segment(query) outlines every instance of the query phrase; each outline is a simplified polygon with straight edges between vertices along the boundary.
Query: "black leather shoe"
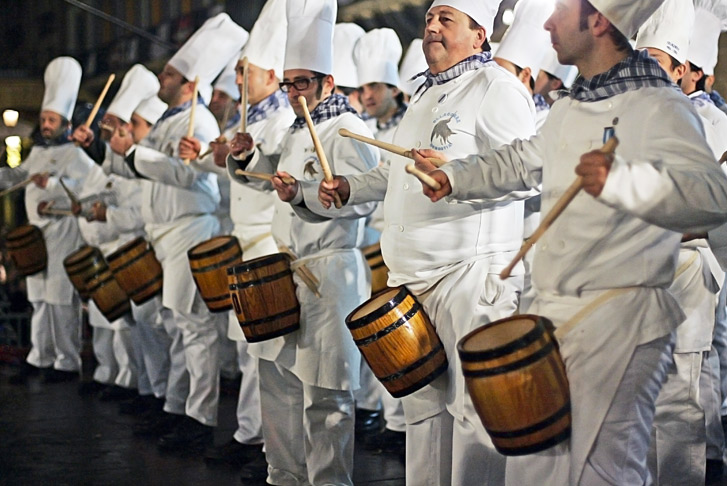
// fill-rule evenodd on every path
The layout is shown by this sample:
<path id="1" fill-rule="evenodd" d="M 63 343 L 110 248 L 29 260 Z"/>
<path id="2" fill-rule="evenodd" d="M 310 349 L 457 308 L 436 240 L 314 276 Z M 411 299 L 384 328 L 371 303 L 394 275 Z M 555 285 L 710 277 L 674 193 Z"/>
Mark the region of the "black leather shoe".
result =
<path id="1" fill-rule="evenodd" d="M 357 408 L 355 411 L 355 430 L 356 434 L 365 436 L 373 433 L 377 433 L 381 431 L 382 423 L 382 415 L 380 411 L 376 410 L 369 410 Z"/>
<path id="2" fill-rule="evenodd" d="M 119 405 L 119 413 L 123 415 L 139 416 L 150 410 L 154 410 L 160 412 L 163 410 L 164 400 L 163 398 L 157 398 L 153 395 L 138 395 L 130 400 L 122 401 Z"/>
<path id="3" fill-rule="evenodd" d="M 388 429 L 384 429 L 384 431 L 368 437 L 364 440 L 364 447 L 368 450 L 378 452 L 384 452 L 393 454 L 400 456 L 404 454 L 406 445 L 406 432 L 399 432 Z"/>
<path id="4" fill-rule="evenodd" d="M 723 476 L 724 470 L 724 466 L 722 460 L 712 459 L 706 459 L 706 467 L 705 484 L 708 485 L 714 484 L 717 485 L 721 484 L 721 480 Z"/>
<path id="5" fill-rule="evenodd" d="M 235 466 L 242 466 L 256 459 L 262 458 L 264 461 L 264 454 L 262 450 L 262 444 L 242 444 L 238 442 L 233 438 L 229 442 L 217 447 L 211 447 L 205 451 L 204 459 L 207 464 L 227 464 Z"/>
<path id="6" fill-rule="evenodd" d="M 270 484 L 266 482 L 268 466 L 263 454 L 262 456 L 247 463 L 242 469 L 240 479 L 243 484 L 249 486 L 256 486 Z"/>
<path id="7" fill-rule="evenodd" d="M 185 416 L 175 428 L 169 433 L 160 437 L 157 446 L 160 451 L 169 452 L 178 452 L 182 453 L 200 451 L 212 445 L 213 441 L 213 437 L 214 427 L 204 425 L 191 417 Z"/>
<path id="8" fill-rule="evenodd" d="M 78 371 L 70 371 L 58 370 L 52 368 L 43 370 L 41 382 L 47 384 L 66 382 L 78 380 L 80 376 Z"/>
<path id="9" fill-rule="evenodd" d="M 173 414 L 161 411 L 162 412 L 151 413 L 140 422 L 133 426 L 133 434 L 137 436 L 158 437 L 171 432 L 181 421 L 185 417 L 182 415 Z"/>
<path id="10" fill-rule="evenodd" d="M 116 385 L 112 385 L 103 390 L 99 394 L 99 400 L 107 402 L 108 401 L 115 401 L 126 400 L 131 399 L 139 395 L 135 389 L 124 388 Z"/>
<path id="11" fill-rule="evenodd" d="M 85 381 L 79 384 L 78 390 L 78 394 L 82 396 L 87 396 L 94 395 L 100 392 L 109 386 L 96 381 Z"/>

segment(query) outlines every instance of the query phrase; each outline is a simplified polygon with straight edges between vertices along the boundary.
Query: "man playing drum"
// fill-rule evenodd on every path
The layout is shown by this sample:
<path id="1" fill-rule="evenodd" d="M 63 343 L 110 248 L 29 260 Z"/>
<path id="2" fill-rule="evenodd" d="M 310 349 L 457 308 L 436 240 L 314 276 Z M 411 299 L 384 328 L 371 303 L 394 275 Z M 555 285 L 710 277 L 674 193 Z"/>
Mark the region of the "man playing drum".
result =
<path id="1" fill-rule="evenodd" d="M 364 219 L 374 208 L 373 203 L 351 206 L 340 212 L 327 211 L 317 200 L 317 187 L 323 176 L 323 167 L 306 126 L 305 109 L 298 97 L 304 97 L 323 150 L 333 172 L 358 173 L 374 168 L 379 154 L 360 143 L 338 137 L 340 127 L 371 134 L 344 96 L 332 94 L 335 82 L 332 75 L 332 42 L 337 3 L 331 0 L 286 3 L 288 25 L 282 89 L 286 92 L 297 117 L 285 138 L 279 157 L 268 157 L 256 148 L 250 134 L 236 134 L 227 167 L 276 174 L 273 184 L 281 200 L 289 203 L 287 209 L 277 206 L 273 219 L 273 235 L 278 243 L 287 244 L 320 282 L 319 298 L 296 276 L 296 295 L 300 305 L 300 330 L 274 339 L 260 352 L 259 369 L 263 426 L 268 466 L 268 481 L 272 484 L 352 485 L 353 461 L 354 407 L 353 390 L 359 387 L 360 355 L 345 325 L 345 316 L 368 297 L 369 285 L 362 255 L 358 249 L 363 235 Z M 240 180 L 254 186 L 270 189 L 270 183 L 257 183 L 251 178 L 236 176 Z M 287 186 L 282 179 L 293 175 L 296 181 Z"/>
<path id="2" fill-rule="evenodd" d="M 508 316 L 515 312 L 523 282 L 523 266 L 519 267 L 512 278 L 502 282 L 497 275 L 522 244 L 523 202 L 504 199 L 497 203 L 473 199 L 461 204 L 440 203 L 434 206 L 425 205 L 415 178 L 405 172 L 406 159 L 392 155 L 391 162 L 361 176 L 337 177 L 332 184 L 323 183 L 319 195 L 324 204 L 330 205 L 334 189 L 348 205 L 383 199 L 385 223 L 381 246 L 385 262 L 390 269 L 388 286 L 405 285 L 422 303 L 445 347 L 450 364 L 448 374 L 402 400 L 406 419 L 406 478 L 410 485 L 469 484 L 500 484 L 504 483 L 505 457 L 496 452 L 480 421 L 466 392 L 455 347 L 458 340 L 480 324 Z M 436 0 L 427 12 L 423 48 L 429 68 L 424 85 L 414 94 L 393 138 L 395 144 L 407 147 L 428 147 L 452 157 L 461 156 L 473 150 L 484 151 L 533 134 L 535 109 L 531 97 L 519 80 L 492 61 L 487 38 L 491 32 L 499 1 L 480 2 Z"/>
<path id="3" fill-rule="evenodd" d="M 442 185 L 440 190 L 423 189 L 433 201 L 459 201 L 478 197 L 499 198 L 508 193 L 543 184 L 543 210 L 545 215 L 577 175 L 582 176 L 585 193 L 578 195 L 538 243 L 534 263 L 535 299 L 527 311 L 550 319 L 555 326 L 569 382 L 572 413 L 572 434 L 570 440 L 540 453 L 507 459 L 507 483 L 512 485 L 535 484 L 561 485 L 596 484 L 641 485 L 647 481 L 646 457 L 656 397 L 663 382 L 673 346 L 673 331 L 685 315 L 667 289 L 674 277 L 682 232 L 702 232 L 723 223 L 727 217 L 727 181 L 714 160 L 695 110 L 653 59 L 632 50 L 628 40 L 663 1 L 659 0 L 557 0 L 555 11 L 545 24 L 561 64 L 575 64 L 582 75 L 567 94 L 556 102 L 538 135 L 483 154 L 453 161 L 429 174 Z M 620 141 L 616 156 L 597 150 L 614 132 Z M 414 154 L 419 168 L 434 169 L 421 155 L 434 156 L 432 151 Z"/>

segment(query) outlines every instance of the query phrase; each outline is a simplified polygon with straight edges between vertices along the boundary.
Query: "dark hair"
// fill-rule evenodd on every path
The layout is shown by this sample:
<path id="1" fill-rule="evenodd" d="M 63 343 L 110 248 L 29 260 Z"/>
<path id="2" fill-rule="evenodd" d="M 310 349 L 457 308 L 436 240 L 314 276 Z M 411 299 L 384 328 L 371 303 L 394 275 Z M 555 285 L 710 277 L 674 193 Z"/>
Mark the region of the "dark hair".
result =
<path id="1" fill-rule="evenodd" d="M 394 97 L 398 107 L 400 107 L 404 105 L 404 93 L 400 90 L 398 94 Z M 395 88 L 398 89 L 398 87 L 387 83 L 386 86 L 391 89 Z"/>
<path id="2" fill-rule="evenodd" d="M 472 30 L 476 30 L 483 27 L 478 24 L 474 19 L 468 15 L 469 21 L 469 28 Z M 491 47 L 489 43 L 487 37 L 481 47 L 483 52 L 489 52 L 491 51 Z"/>
<path id="3" fill-rule="evenodd" d="M 670 67 L 672 70 L 676 70 L 678 67 L 682 65 L 682 63 L 681 63 L 673 57 L 674 56 L 669 55 L 670 63 Z"/>
<path id="4" fill-rule="evenodd" d="M 359 90 L 356 88 L 346 87 L 338 85 L 337 87 L 344 95 L 349 96 L 353 93 Z"/>
<path id="5" fill-rule="evenodd" d="M 316 98 L 321 98 L 322 94 L 322 89 L 323 83 L 322 85 L 321 80 L 327 76 L 326 74 L 319 72 L 315 71 L 311 71 L 314 75 L 315 77 L 319 78 L 318 81 L 318 87 L 316 91 Z"/>
<path id="6" fill-rule="evenodd" d="M 623 34 L 612 24 L 608 32 L 617 50 L 623 52 L 631 52 L 633 49 L 630 44 L 628 38 Z M 579 25 L 581 31 L 588 29 L 588 16 L 598 12 L 598 10 L 587 0 L 581 0 L 580 24 Z"/>
<path id="7" fill-rule="evenodd" d="M 703 69 L 689 61 L 688 60 L 689 64 L 690 70 L 694 72 L 699 72 L 702 76 L 697 80 L 695 88 L 698 92 L 700 90 L 705 91 L 705 85 L 707 76 L 704 73 Z"/>

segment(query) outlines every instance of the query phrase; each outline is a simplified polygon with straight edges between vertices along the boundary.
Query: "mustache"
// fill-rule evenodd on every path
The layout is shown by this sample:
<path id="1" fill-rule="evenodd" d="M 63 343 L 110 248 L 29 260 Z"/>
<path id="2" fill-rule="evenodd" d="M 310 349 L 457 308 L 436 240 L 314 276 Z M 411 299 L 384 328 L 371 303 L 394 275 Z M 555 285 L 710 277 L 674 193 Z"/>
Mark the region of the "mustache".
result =
<path id="1" fill-rule="evenodd" d="M 444 40 L 443 36 L 436 34 L 427 34 L 424 38 L 424 44 L 428 44 L 432 42 L 440 42 L 444 44 Z"/>

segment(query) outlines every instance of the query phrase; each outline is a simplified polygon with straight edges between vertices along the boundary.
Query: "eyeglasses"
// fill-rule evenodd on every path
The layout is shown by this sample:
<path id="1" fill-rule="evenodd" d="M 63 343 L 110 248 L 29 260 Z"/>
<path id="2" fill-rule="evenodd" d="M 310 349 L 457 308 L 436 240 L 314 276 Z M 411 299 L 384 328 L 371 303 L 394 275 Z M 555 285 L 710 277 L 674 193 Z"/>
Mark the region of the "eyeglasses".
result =
<path id="1" fill-rule="evenodd" d="M 310 84 L 313 80 L 318 80 L 324 77 L 319 75 L 308 78 L 302 78 L 296 79 L 290 82 L 280 82 L 279 86 L 282 91 L 286 93 L 290 91 L 291 86 L 294 87 L 298 91 L 303 91 L 309 88 Z"/>

